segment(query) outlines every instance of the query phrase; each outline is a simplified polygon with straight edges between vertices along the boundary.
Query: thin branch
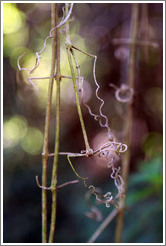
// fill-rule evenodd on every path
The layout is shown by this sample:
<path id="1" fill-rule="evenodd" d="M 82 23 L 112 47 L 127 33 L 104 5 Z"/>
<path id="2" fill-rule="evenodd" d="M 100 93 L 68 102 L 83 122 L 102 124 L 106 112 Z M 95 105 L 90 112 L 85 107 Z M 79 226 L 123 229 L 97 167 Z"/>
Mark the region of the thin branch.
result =
<path id="1" fill-rule="evenodd" d="M 135 3 L 134 2 L 132 6 L 131 27 L 130 38 L 132 41 L 130 45 L 130 54 L 128 66 L 128 86 L 134 90 L 135 74 L 135 68 L 136 48 L 136 43 L 135 43 L 137 36 L 138 17 L 139 11 L 139 4 Z M 128 146 L 129 150 L 123 155 L 122 160 L 122 176 L 124 183 L 124 190 L 126 194 L 127 185 L 128 173 L 129 170 L 130 156 L 131 138 L 132 123 L 133 117 L 133 111 L 132 104 L 128 104 L 127 107 L 127 112 L 125 122 L 125 127 L 124 131 L 126 132 L 125 141 Z M 115 242 L 118 243 L 122 241 L 122 234 L 124 219 L 125 195 L 120 197 L 119 205 L 121 209 L 118 215 L 116 228 L 115 235 Z"/>
<path id="2" fill-rule="evenodd" d="M 65 152 L 60 152 L 57 154 L 62 155 L 67 155 L 65 156 L 69 155 L 73 155 L 79 157 L 86 157 L 86 154 L 77 153 Z M 55 156 L 55 153 L 51 153 L 47 156 L 51 157 Z M 43 153 L 42 154 L 43 156 Z"/>
<path id="3" fill-rule="evenodd" d="M 103 155 L 104 153 L 103 154 L 104 149 L 108 149 L 108 147 L 110 151 L 115 151 L 117 153 L 122 153 L 126 152 L 128 147 L 127 146 L 127 145 L 122 143 L 116 142 L 106 142 L 108 143 L 104 143 L 100 148 L 96 150 L 92 150 L 92 154 L 91 155 L 87 155 L 86 150 L 81 151 L 81 153 L 62 152 L 57 153 L 60 155 L 64 155 L 74 157 L 88 157 L 95 156 L 97 153 L 100 157 L 102 153 Z M 50 153 L 49 152 L 48 157 L 54 157 L 55 155 L 55 153 Z M 44 153 L 41 154 L 44 155 Z"/>
<path id="4" fill-rule="evenodd" d="M 116 209 L 114 209 L 106 218 L 97 229 L 88 241 L 87 243 L 94 243 L 95 241 L 100 235 L 103 231 L 110 223 L 115 217 L 118 213 L 118 210 Z"/>
<path id="5" fill-rule="evenodd" d="M 99 154 L 99 157 L 102 153 L 103 155 L 103 150 L 109 148 L 110 151 L 114 151 L 118 153 L 122 153 L 126 152 L 128 147 L 127 146 L 127 145 L 122 143 L 116 142 L 106 142 L 108 143 L 104 143 L 99 149 L 93 151 L 92 154 L 87 156 L 86 151 L 81 151 L 81 153 L 62 152 L 57 153 L 60 155 L 64 155 L 74 157 L 89 157 L 93 156 L 97 154 Z M 50 153 L 49 152 L 48 157 L 52 157 L 55 156 L 55 153 Z M 41 154 L 44 155 L 44 153 Z"/>
<path id="6" fill-rule="evenodd" d="M 36 176 L 36 182 L 38 187 L 45 190 L 51 190 L 51 186 L 49 187 L 44 186 L 40 185 L 38 176 Z"/>
<path id="7" fill-rule="evenodd" d="M 41 80 L 50 79 L 50 77 L 48 76 L 44 77 L 29 77 L 28 79 L 32 86 L 38 91 L 38 90 L 34 84 L 33 84 L 32 80 Z M 60 78 L 63 79 L 72 79 L 72 77 L 70 76 L 60 75 Z M 80 77 L 80 78 L 77 76 L 74 78 L 78 79 L 82 78 L 80 79 L 83 80 L 83 77 Z M 56 73 L 54 76 L 55 80 L 57 76 L 57 75 Z"/>
<path id="8" fill-rule="evenodd" d="M 153 48 L 159 48 L 159 44 L 156 42 L 144 40 L 138 40 L 134 41 L 134 44 L 140 46 L 149 46 Z M 114 45 L 119 45 L 121 44 L 126 45 L 124 44 L 129 45 L 133 44 L 133 40 L 132 39 L 122 38 L 116 39 L 118 38 L 114 39 L 112 40 L 114 41 L 112 41 Z"/>
<path id="9" fill-rule="evenodd" d="M 75 95 L 76 102 L 77 108 L 78 113 L 81 125 L 83 135 L 85 143 L 85 147 L 86 147 L 87 154 L 91 154 L 91 149 L 89 144 L 88 139 L 84 122 L 80 105 L 78 93 L 76 84 L 75 73 L 72 62 L 72 57 L 71 55 L 72 47 L 70 39 L 69 24 L 68 20 L 67 22 L 66 20 L 66 47 L 68 59 L 71 72 L 72 80 L 73 80 L 73 84 Z M 65 5 L 66 13 L 66 17 L 68 14 L 68 3 L 66 3 Z"/>
<path id="10" fill-rule="evenodd" d="M 56 91 L 56 117 L 55 136 L 55 147 L 54 154 L 55 152 L 54 158 L 52 172 L 52 179 L 51 184 L 52 190 L 51 188 L 52 196 L 52 206 L 50 230 L 49 239 L 49 243 L 53 243 L 54 239 L 55 228 L 56 216 L 57 197 L 56 195 L 57 177 L 58 157 L 59 148 L 60 128 L 60 83 L 61 79 L 60 66 L 60 45 L 59 34 L 57 29 L 55 29 L 55 33 L 56 39 L 55 37 L 55 42 L 54 47 L 55 45 L 56 61 L 56 86 L 57 84 Z M 57 26 L 58 18 L 58 4 L 53 3 L 52 6 L 54 12 L 55 10 L 55 17 L 54 15 L 55 21 L 54 19 L 55 25 L 53 26 Z M 54 30 L 53 28 L 52 31 Z"/>
<path id="11" fill-rule="evenodd" d="M 74 184 L 79 183 L 79 180 L 72 180 L 74 181 L 69 181 L 62 184 L 56 187 L 56 191 L 57 190 L 71 184 Z"/>
<path id="12" fill-rule="evenodd" d="M 73 171 L 77 177 L 84 181 L 85 181 L 89 178 L 87 177 L 85 178 L 79 175 L 76 171 L 70 159 L 72 156 L 74 158 L 79 156 L 72 155 L 68 155 L 67 158 L 70 165 Z"/>
<path id="13" fill-rule="evenodd" d="M 80 181 L 78 180 L 72 180 L 74 181 L 69 181 L 62 184 L 56 187 L 54 190 L 57 191 L 61 188 L 62 188 L 68 185 L 77 183 Z M 48 190 L 52 190 L 54 189 L 50 186 L 51 187 L 44 187 L 40 185 L 38 176 L 36 176 L 36 182 L 38 187 L 42 189 Z"/>

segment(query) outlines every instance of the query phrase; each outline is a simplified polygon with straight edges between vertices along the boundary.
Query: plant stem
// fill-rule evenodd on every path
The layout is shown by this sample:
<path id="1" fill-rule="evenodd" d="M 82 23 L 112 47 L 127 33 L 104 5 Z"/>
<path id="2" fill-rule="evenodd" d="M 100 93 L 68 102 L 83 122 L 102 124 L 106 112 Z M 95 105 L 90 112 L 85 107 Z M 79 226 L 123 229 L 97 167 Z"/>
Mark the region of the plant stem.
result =
<path id="1" fill-rule="evenodd" d="M 52 99 L 52 94 L 54 77 L 55 69 L 55 59 L 56 55 L 55 51 L 55 43 L 56 39 L 55 38 L 55 34 L 53 34 L 52 53 L 51 70 L 50 75 L 48 92 L 46 109 L 45 126 L 44 136 L 43 153 L 43 159 L 42 163 L 43 167 L 42 172 L 42 186 L 45 187 L 47 186 L 47 170 L 48 152 L 49 132 L 50 120 L 51 109 Z M 42 243 L 47 243 L 47 190 L 42 189 Z M 55 25 L 55 10 L 52 6 L 51 26 L 54 27 Z"/>
<path id="2" fill-rule="evenodd" d="M 57 84 L 56 91 L 56 118 L 55 137 L 55 142 L 54 157 L 52 173 L 51 189 L 52 195 L 52 205 L 51 222 L 50 226 L 49 243 L 53 243 L 55 230 L 56 214 L 57 196 L 56 196 L 57 176 L 58 157 L 59 147 L 60 126 L 60 83 L 61 79 L 60 66 L 60 47 L 59 32 L 58 28 L 54 30 L 56 38 L 55 37 L 56 59 L 56 86 Z M 52 4 L 52 8 L 54 9 L 55 13 L 55 25 L 53 26 L 57 26 L 58 24 L 58 4 Z"/>
<path id="3" fill-rule="evenodd" d="M 138 22 L 139 6 L 137 3 L 133 3 L 132 6 L 131 27 L 130 38 L 132 41 L 130 45 L 130 54 L 128 66 L 128 86 L 134 89 L 135 75 L 135 66 L 136 48 L 137 28 Z M 126 132 L 125 141 L 124 139 L 125 142 L 128 146 L 128 151 L 125 152 L 122 158 L 122 176 L 124 183 L 124 190 L 126 194 L 127 185 L 128 173 L 129 169 L 130 157 L 131 137 L 132 126 L 133 116 L 133 109 L 131 104 L 130 103 L 127 107 L 127 112 L 125 122 L 125 127 L 124 131 Z M 115 234 L 115 243 L 118 243 L 122 241 L 122 234 L 124 219 L 125 200 L 125 196 L 122 196 L 119 201 L 120 209 L 117 219 L 117 222 Z"/>
<path id="4" fill-rule="evenodd" d="M 86 150 L 90 155 L 91 151 L 89 144 L 88 139 L 84 122 L 80 105 L 78 93 L 77 89 L 75 73 L 73 66 L 72 59 L 72 45 L 70 40 L 69 23 L 70 22 L 66 21 L 66 47 L 68 59 L 71 72 L 71 73 L 73 84 L 75 95 L 76 102 L 78 114 L 79 116 L 81 126 L 84 139 Z M 68 13 L 68 3 L 66 3 L 65 5 L 66 13 L 66 17 Z"/>
<path id="5" fill-rule="evenodd" d="M 141 12 L 141 36 L 143 40 L 143 42 L 148 43 L 149 41 L 148 42 L 149 36 L 149 30 L 148 15 L 148 5 L 149 4 L 145 3 L 142 5 Z M 148 45 L 144 45 L 142 48 L 144 58 L 145 62 L 147 62 L 149 57 L 148 58 L 149 53 L 149 49 Z"/>
<path id="6" fill-rule="evenodd" d="M 88 243 L 93 243 L 99 236 L 102 232 L 115 217 L 117 215 L 118 211 L 119 210 L 114 209 L 106 218 L 97 229 L 88 241 Z"/>

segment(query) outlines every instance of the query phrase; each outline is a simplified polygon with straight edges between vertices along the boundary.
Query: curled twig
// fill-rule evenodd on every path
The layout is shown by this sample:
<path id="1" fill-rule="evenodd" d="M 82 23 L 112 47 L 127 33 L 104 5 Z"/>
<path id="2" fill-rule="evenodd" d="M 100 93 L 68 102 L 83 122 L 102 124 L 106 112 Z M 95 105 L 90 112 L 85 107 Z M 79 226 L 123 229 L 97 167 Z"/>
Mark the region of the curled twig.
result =
<path id="1" fill-rule="evenodd" d="M 103 127 L 107 128 L 108 134 L 108 138 L 111 139 L 110 126 L 109 128 L 108 120 L 107 116 L 103 114 L 102 109 L 104 105 L 104 100 L 100 97 L 98 93 L 100 88 L 100 86 L 97 81 L 96 76 L 96 66 L 97 56 L 86 52 L 72 45 L 71 47 L 90 57 L 94 58 L 93 69 L 93 75 L 94 81 L 97 87 L 96 90 L 96 96 L 97 98 L 101 103 L 99 108 L 99 112 L 100 116 L 93 113 L 88 105 L 84 103 L 84 104 L 88 109 L 90 115 L 94 117 L 94 119 L 99 121 L 100 126 Z M 80 75 L 80 68 L 78 65 L 77 67 L 78 63 L 74 55 L 74 61 L 75 59 L 76 64 L 78 71 L 79 77 Z M 103 123 L 102 121 L 104 118 L 105 122 Z M 82 88 L 82 92 L 83 94 L 83 90 Z M 81 84 L 83 85 L 83 83 Z M 83 88 L 83 86 L 81 87 Z"/>
<path id="2" fill-rule="evenodd" d="M 23 70 L 27 71 L 31 71 L 31 70 L 20 66 L 20 59 L 24 56 L 25 56 L 26 53 L 24 52 L 23 54 L 18 57 L 17 61 L 17 65 L 20 71 Z"/>
<path id="3" fill-rule="evenodd" d="M 87 216 L 87 217 L 92 219 L 96 221 L 101 221 L 103 217 L 101 212 L 96 206 L 92 205 L 90 201 L 91 194 L 88 190 L 85 194 L 85 200 L 87 204 L 90 209 L 90 211 L 86 212 L 85 211 L 85 216 Z M 96 191 L 100 193 L 101 193 L 101 189 L 100 188 L 96 188 Z"/>
<path id="4" fill-rule="evenodd" d="M 52 36 L 52 31 L 56 29 L 57 28 L 59 28 L 65 24 L 69 19 L 72 13 L 72 8 L 73 10 L 74 3 L 71 3 L 70 6 L 70 8 L 66 17 L 64 17 L 65 12 L 63 7 L 62 11 L 63 9 L 63 16 L 61 22 L 55 27 L 50 30 L 50 36 Z"/>
<path id="5" fill-rule="evenodd" d="M 114 84 L 110 83 L 109 86 L 113 87 L 115 90 L 115 96 L 116 100 L 123 103 L 132 102 L 133 97 L 134 93 L 134 89 L 129 86 L 125 84 L 122 84 L 120 88 L 116 87 Z"/>
<path id="6" fill-rule="evenodd" d="M 84 185 L 88 190 L 90 194 L 95 196 L 96 200 L 106 205 L 106 207 L 110 207 L 110 204 L 112 204 L 117 208 L 119 207 L 118 203 L 114 200 L 116 199 L 120 197 L 123 193 L 123 181 L 121 176 L 120 175 L 120 168 L 115 168 L 114 165 L 115 160 L 119 158 L 118 154 L 125 152 L 127 149 L 127 145 L 115 141 L 109 142 L 104 143 L 99 149 L 93 151 L 93 150 L 89 153 L 85 150 L 80 153 L 60 152 L 59 151 L 59 155 L 67 155 L 67 158 L 70 165 L 76 176 L 83 181 Z M 115 199 L 114 199 L 112 193 L 110 192 L 105 193 L 107 194 L 102 194 L 96 191 L 96 188 L 92 185 L 88 185 L 87 183 L 88 177 L 83 177 L 78 174 L 73 165 L 70 159 L 70 158 L 83 157 L 87 157 L 96 156 L 96 155 L 100 157 L 105 155 L 108 160 L 108 168 L 112 168 L 112 172 L 110 176 L 114 181 L 115 185 L 118 189 L 118 193 L 115 197 Z M 50 153 L 52 154 L 48 154 L 49 157 L 54 156 L 54 153 Z M 113 152 L 114 154 L 116 156 L 113 156 Z M 42 188 L 44 187 L 38 186 Z"/>
<path id="7" fill-rule="evenodd" d="M 112 194 L 110 197 L 111 192 L 107 192 L 105 195 L 101 195 L 101 193 L 96 192 L 96 188 L 92 185 L 87 185 L 88 176 L 87 178 L 86 176 L 86 178 L 79 175 L 76 171 L 70 159 L 72 157 L 78 157 L 78 155 L 74 155 L 75 154 L 71 155 L 67 155 L 67 158 L 70 165 L 76 176 L 83 181 L 84 185 L 89 191 L 91 194 L 95 196 L 96 200 L 100 202 L 105 204 L 107 206 L 105 207 L 110 207 L 110 204 L 112 204 L 116 206 L 117 208 L 118 206 L 118 205 L 116 201 L 114 200 Z"/>
<path id="8" fill-rule="evenodd" d="M 110 176 L 113 180 L 114 179 L 115 186 L 117 187 L 118 191 L 118 193 L 116 197 L 117 198 L 122 195 L 124 194 L 124 182 L 120 174 L 121 168 L 122 167 L 115 168 L 114 166 L 112 169 L 112 172 Z"/>
<path id="9" fill-rule="evenodd" d="M 110 150 L 108 151 L 113 151 L 117 153 L 117 154 L 122 153 L 124 153 L 127 149 L 127 145 L 123 143 L 115 142 L 111 141 L 109 142 L 108 142 L 102 145 L 99 150 L 99 155 L 105 155 L 109 153 L 107 152 L 103 152 L 105 151 L 103 150 L 108 148 Z"/>
<path id="10" fill-rule="evenodd" d="M 115 201 L 111 192 L 107 192 L 106 194 L 102 194 L 101 192 L 99 193 L 97 192 L 95 187 L 93 185 L 87 186 L 87 184 L 85 184 L 86 180 L 84 183 L 84 184 L 87 189 L 88 189 L 91 194 L 95 196 L 96 200 L 101 203 L 104 203 L 108 209 L 109 208 L 111 203 L 113 205 L 117 208 L 119 207 L 118 203 Z"/>
<path id="11" fill-rule="evenodd" d="M 82 150 L 81 153 L 62 152 L 57 153 L 60 155 L 65 155 L 69 157 L 69 158 L 72 157 L 89 157 L 97 155 L 99 155 L 99 157 L 102 155 L 107 155 L 105 154 L 109 152 L 105 152 L 103 151 L 107 148 L 109 148 L 109 151 L 113 151 L 118 154 L 121 153 L 125 153 L 123 152 L 127 151 L 127 145 L 123 143 L 115 142 L 110 142 L 112 141 L 108 142 L 102 145 L 99 149 L 95 150 L 92 150 L 92 151 L 91 155 L 87 155 L 86 150 Z M 55 155 L 54 153 L 50 153 L 49 155 L 48 153 L 48 157 L 51 157 Z M 41 154 L 44 155 L 44 153 Z"/>

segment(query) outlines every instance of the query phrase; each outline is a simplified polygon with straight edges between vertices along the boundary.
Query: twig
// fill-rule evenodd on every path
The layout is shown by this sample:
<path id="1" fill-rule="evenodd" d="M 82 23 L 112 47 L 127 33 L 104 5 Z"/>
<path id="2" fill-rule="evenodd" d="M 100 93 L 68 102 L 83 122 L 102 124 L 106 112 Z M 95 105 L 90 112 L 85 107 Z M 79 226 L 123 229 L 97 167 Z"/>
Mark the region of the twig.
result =
<path id="1" fill-rule="evenodd" d="M 130 38 L 132 41 L 130 45 L 130 54 L 128 66 L 128 85 L 129 87 L 134 89 L 135 75 L 135 67 L 136 47 L 136 43 L 135 43 L 137 35 L 138 16 L 139 10 L 139 4 L 135 3 L 134 2 L 132 6 L 131 27 Z M 127 104 L 129 105 L 126 105 L 128 110 L 126 115 L 125 124 L 126 130 L 124 129 L 126 133 L 125 140 L 128 146 L 129 150 L 123 155 L 122 160 L 122 176 L 124 183 L 124 190 L 126 194 L 127 182 L 129 168 L 130 156 L 131 139 L 132 121 L 133 115 L 133 111 L 132 104 Z M 118 243 L 122 241 L 122 234 L 124 218 L 125 197 L 126 196 L 121 196 L 120 198 L 119 205 L 121 209 L 118 215 L 116 228 L 115 235 L 115 242 Z"/>
<path id="2" fill-rule="evenodd" d="M 81 125 L 83 135 L 85 143 L 85 147 L 86 147 L 87 154 L 91 154 L 91 149 L 89 144 L 87 135 L 84 122 L 80 105 L 79 98 L 77 90 L 75 75 L 74 68 L 73 69 L 72 59 L 71 55 L 72 47 L 70 39 L 69 24 L 68 20 L 67 22 L 66 20 L 66 47 L 68 59 L 71 72 L 72 80 L 73 80 L 73 84 L 75 95 L 76 102 L 77 108 L 78 113 Z M 66 13 L 66 17 L 68 14 L 68 3 L 66 3 L 65 5 Z"/>
<path id="3" fill-rule="evenodd" d="M 144 40 L 136 40 L 134 43 L 135 45 L 142 46 L 149 46 L 153 48 L 159 48 L 159 44 L 156 42 Z M 128 45 L 132 45 L 133 43 L 133 40 L 131 39 L 121 38 L 119 39 L 115 38 L 117 39 L 113 39 L 113 41 L 112 41 L 114 45 L 118 45 L 121 44 L 126 45 L 124 44 Z"/>
<path id="4" fill-rule="evenodd" d="M 55 136 L 55 147 L 54 154 L 55 152 L 54 158 L 52 172 L 51 190 L 52 194 L 52 206 L 50 230 L 49 239 L 49 243 L 53 243 L 54 237 L 55 228 L 56 216 L 56 204 L 57 199 L 56 195 L 57 175 L 58 158 L 59 146 L 60 126 L 60 83 L 61 79 L 60 66 L 60 43 L 58 30 L 57 28 L 55 29 L 53 28 L 51 32 L 55 31 L 55 36 L 56 36 L 54 45 L 56 56 L 56 82 L 57 86 L 56 91 L 56 117 Z M 54 12 L 55 10 L 55 13 L 54 18 L 55 18 L 54 22 L 55 22 L 54 26 L 57 26 L 58 18 L 58 4 L 53 3 L 52 6 Z M 53 72 L 54 75 L 55 71 L 55 69 Z"/>
<path id="5" fill-rule="evenodd" d="M 81 151 L 81 153 L 62 152 L 57 153 L 60 155 L 63 155 L 75 157 L 87 157 L 95 156 L 93 155 L 99 154 L 99 156 L 101 155 L 103 150 L 107 148 L 111 148 L 109 149 L 118 153 L 122 153 L 126 152 L 128 147 L 127 146 L 127 145 L 122 143 L 116 142 L 106 142 L 108 143 L 104 143 L 99 149 L 93 151 L 91 155 L 89 156 L 89 155 L 87 156 L 86 151 Z M 55 153 L 50 153 L 49 152 L 48 157 L 52 157 L 55 156 Z M 44 155 L 44 153 L 41 154 Z"/>
<path id="6" fill-rule="evenodd" d="M 45 190 L 51 190 L 51 186 L 49 187 L 44 186 L 40 185 L 38 176 L 36 176 L 36 182 L 38 187 Z"/>
<path id="7" fill-rule="evenodd" d="M 72 180 L 74 181 L 69 181 L 62 184 L 56 187 L 56 191 L 57 190 L 71 184 L 74 184 L 79 183 L 79 180 Z"/>
<path id="8" fill-rule="evenodd" d="M 55 189 L 53 188 L 51 187 L 53 186 L 48 187 L 44 187 L 40 185 L 39 180 L 37 175 L 36 178 L 36 182 L 38 187 L 45 190 L 53 190 L 53 189 L 56 191 L 60 190 L 59 189 L 71 184 L 74 184 L 79 182 L 79 180 L 75 180 L 66 182 L 56 187 Z"/>
<path id="9" fill-rule="evenodd" d="M 71 158 L 73 157 L 74 158 L 79 156 L 72 155 L 68 155 L 67 158 L 70 165 L 73 171 L 77 177 L 84 181 L 88 179 L 88 177 L 85 178 L 79 175 L 76 171 L 70 159 Z"/>
<path id="10" fill-rule="evenodd" d="M 91 243 L 95 242 L 95 241 L 100 235 L 103 231 L 115 217 L 117 215 L 118 211 L 117 209 L 114 209 L 106 218 L 97 229 L 88 241 L 87 243 Z"/>

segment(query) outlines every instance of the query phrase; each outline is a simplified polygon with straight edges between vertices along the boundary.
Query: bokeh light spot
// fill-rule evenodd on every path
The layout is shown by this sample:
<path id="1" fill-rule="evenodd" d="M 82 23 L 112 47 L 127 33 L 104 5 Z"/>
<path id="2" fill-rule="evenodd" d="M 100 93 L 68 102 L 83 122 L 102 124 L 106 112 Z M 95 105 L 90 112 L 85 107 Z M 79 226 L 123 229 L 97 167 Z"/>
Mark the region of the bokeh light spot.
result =
<path id="1" fill-rule="evenodd" d="M 27 131 L 27 123 L 24 117 L 22 117 L 17 115 L 5 121 L 4 124 L 3 128 L 4 144 L 4 148 L 9 148 L 13 147 L 20 142 L 21 139 L 26 135 Z"/>
<path id="2" fill-rule="evenodd" d="M 22 141 L 21 145 L 24 151 L 32 155 L 36 155 L 40 153 L 41 153 L 43 141 L 43 135 L 41 131 L 36 128 L 34 128 L 30 127 L 28 130 L 27 134 L 25 136 L 22 140 Z"/>
<path id="3" fill-rule="evenodd" d="M 15 32 L 20 28 L 23 23 L 25 19 L 25 15 L 20 11 L 16 8 L 15 4 L 11 3 L 4 3 L 3 6 L 3 33 L 6 34 L 10 34 Z"/>

